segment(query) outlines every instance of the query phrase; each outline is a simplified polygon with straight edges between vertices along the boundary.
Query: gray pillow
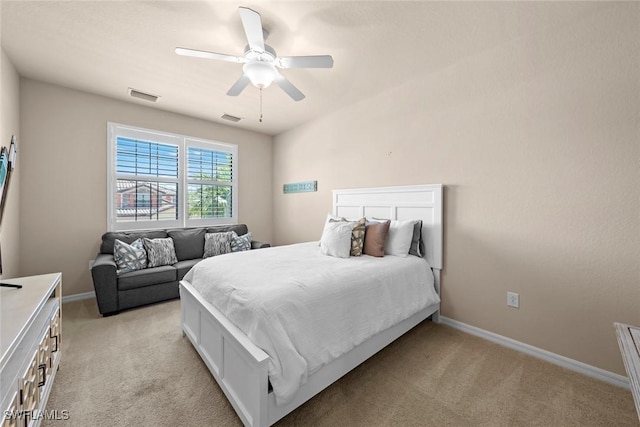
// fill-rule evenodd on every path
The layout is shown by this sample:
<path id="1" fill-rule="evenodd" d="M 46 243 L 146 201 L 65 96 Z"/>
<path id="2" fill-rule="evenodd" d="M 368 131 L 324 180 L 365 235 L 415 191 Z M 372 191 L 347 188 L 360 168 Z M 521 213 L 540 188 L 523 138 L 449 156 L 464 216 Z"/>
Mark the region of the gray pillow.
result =
<path id="1" fill-rule="evenodd" d="M 204 254 L 204 258 L 230 253 L 231 251 L 231 244 L 233 237 L 236 233 L 232 231 L 228 232 L 214 233 L 205 233 Z"/>
<path id="2" fill-rule="evenodd" d="M 148 268 L 174 264 L 178 261 L 175 252 L 174 244 L 172 239 L 168 237 L 169 238 L 162 238 L 152 239 L 144 238 L 143 240 L 145 248 L 147 252 L 148 262 Z"/>
<path id="3" fill-rule="evenodd" d="M 424 244 L 422 238 L 422 220 L 416 220 L 414 227 L 412 240 L 411 245 L 409 250 L 409 254 L 420 257 L 424 256 Z"/>

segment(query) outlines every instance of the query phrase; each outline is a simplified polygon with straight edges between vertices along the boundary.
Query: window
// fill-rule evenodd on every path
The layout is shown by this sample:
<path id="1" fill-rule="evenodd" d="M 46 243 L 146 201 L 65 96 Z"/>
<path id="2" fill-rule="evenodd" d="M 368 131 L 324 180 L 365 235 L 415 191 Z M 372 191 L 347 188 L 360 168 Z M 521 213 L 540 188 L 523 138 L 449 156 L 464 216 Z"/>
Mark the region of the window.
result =
<path id="1" fill-rule="evenodd" d="M 155 131 L 108 123 L 108 211 L 109 231 L 123 230 L 199 226 L 227 223 L 237 223 L 237 146 Z"/>

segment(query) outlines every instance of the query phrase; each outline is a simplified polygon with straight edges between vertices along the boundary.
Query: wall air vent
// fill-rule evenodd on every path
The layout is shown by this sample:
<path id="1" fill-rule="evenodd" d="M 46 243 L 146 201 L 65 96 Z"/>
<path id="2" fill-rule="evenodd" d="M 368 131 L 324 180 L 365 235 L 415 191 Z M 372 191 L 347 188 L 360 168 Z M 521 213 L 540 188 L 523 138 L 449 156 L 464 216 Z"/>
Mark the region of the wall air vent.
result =
<path id="1" fill-rule="evenodd" d="M 221 118 L 227 120 L 234 122 L 237 122 L 241 120 L 241 118 L 239 117 L 233 116 L 225 113 L 225 114 L 222 115 Z"/>
<path id="2" fill-rule="evenodd" d="M 143 92 L 140 91 L 132 88 L 128 88 L 128 92 L 130 96 L 136 98 L 152 102 L 157 102 L 159 96 Z"/>

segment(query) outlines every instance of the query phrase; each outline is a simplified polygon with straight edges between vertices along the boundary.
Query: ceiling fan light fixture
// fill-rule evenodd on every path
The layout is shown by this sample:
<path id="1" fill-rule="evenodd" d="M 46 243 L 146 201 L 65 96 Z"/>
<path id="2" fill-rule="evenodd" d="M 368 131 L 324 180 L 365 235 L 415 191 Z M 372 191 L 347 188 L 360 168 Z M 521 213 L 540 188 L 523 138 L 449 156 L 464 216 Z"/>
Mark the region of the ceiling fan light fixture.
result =
<path id="1" fill-rule="evenodd" d="M 250 80 L 253 85 L 259 88 L 266 88 L 274 81 L 277 75 L 277 72 L 274 65 L 263 61 L 247 62 L 243 67 L 243 71 Z"/>

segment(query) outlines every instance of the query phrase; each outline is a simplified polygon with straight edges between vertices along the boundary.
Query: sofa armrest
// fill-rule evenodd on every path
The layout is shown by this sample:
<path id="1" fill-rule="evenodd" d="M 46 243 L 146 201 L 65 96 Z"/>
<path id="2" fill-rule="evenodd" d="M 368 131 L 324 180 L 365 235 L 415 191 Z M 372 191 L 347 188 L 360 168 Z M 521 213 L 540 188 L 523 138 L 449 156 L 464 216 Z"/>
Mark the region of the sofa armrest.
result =
<path id="1" fill-rule="evenodd" d="M 96 297 L 100 313 L 104 315 L 114 314 L 118 312 L 118 297 L 116 264 L 113 255 L 100 253 L 97 256 L 91 270 Z"/>
<path id="2" fill-rule="evenodd" d="M 255 249 L 266 248 L 271 247 L 271 244 L 254 240 L 251 243 L 251 249 Z"/>

